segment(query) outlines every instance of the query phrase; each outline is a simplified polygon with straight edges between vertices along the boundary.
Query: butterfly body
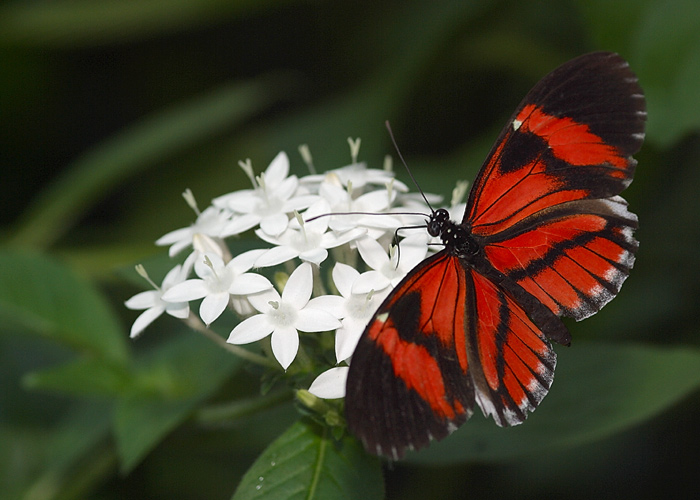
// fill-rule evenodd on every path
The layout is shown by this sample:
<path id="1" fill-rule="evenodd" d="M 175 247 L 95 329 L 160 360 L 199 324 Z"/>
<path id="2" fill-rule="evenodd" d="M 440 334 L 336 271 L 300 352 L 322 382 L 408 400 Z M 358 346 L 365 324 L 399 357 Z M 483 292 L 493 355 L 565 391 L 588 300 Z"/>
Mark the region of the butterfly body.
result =
<path id="1" fill-rule="evenodd" d="M 346 416 L 349 428 L 372 453 L 401 459 L 406 450 L 427 446 L 431 440 L 445 437 L 470 417 L 475 405 L 502 426 L 519 424 L 541 403 L 552 383 L 557 358 L 550 341 L 568 345 L 572 338 L 559 317 L 566 316 L 580 320 L 595 313 L 616 295 L 633 264 L 638 244 L 632 235 L 638 221 L 619 194 L 631 182 L 636 162 L 632 157 L 642 144 L 646 114 L 643 94 L 628 64 L 614 53 L 598 52 L 576 58 L 550 73 L 530 91 L 506 125 L 473 183 L 462 222 L 453 222 L 444 208 L 433 212 L 426 224 L 429 234 L 440 238 L 445 248 L 420 263 L 399 283 L 378 309 L 361 338 L 352 359 L 346 387 Z"/>

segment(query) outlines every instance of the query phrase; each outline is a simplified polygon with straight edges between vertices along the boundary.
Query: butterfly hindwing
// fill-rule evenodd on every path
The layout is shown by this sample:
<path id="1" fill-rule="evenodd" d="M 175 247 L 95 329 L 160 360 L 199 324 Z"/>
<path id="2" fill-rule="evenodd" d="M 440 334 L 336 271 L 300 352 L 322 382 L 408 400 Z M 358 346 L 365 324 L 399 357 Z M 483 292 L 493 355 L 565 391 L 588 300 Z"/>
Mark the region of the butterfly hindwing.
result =
<path id="1" fill-rule="evenodd" d="M 643 93 L 627 63 L 616 54 L 600 52 L 581 56 L 558 68 L 538 83 L 525 98 L 505 128 L 478 175 L 471 193 L 463 223 L 477 237 L 491 265 L 505 274 L 557 314 L 582 319 L 594 313 L 615 296 L 633 264 L 637 243 L 632 234 L 637 225 L 637 217 L 628 211 L 626 202 L 617 195 L 631 182 L 636 163 L 632 156 L 642 144 L 646 114 Z"/>
<path id="2" fill-rule="evenodd" d="M 515 425 L 526 419 L 527 413 L 535 409 L 547 393 L 552 383 L 556 361 L 556 355 L 542 330 L 534 323 L 525 310 L 508 292 L 483 275 L 472 270 L 471 277 L 474 293 L 474 309 L 476 313 L 471 322 L 472 326 L 468 331 L 470 351 L 470 373 L 476 388 L 477 402 L 486 416 L 491 415 L 500 426 Z"/>

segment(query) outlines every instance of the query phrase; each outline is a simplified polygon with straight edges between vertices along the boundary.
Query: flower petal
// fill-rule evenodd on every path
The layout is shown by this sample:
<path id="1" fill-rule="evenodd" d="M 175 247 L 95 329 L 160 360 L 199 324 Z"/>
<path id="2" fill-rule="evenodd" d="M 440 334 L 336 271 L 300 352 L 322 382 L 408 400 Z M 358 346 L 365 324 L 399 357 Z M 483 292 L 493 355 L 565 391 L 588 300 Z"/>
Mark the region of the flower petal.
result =
<path id="1" fill-rule="evenodd" d="M 276 155 L 265 171 L 265 182 L 271 187 L 279 185 L 287 176 L 289 172 L 289 160 L 287 154 L 283 151 L 282 151 Z"/>
<path id="2" fill-rule="evenodd" d="M 162 314 L 165 308 L 156 306 L 148 309 L 139 315 L 133 324 L 130 333 L 130 337 L 133 338 L 137 337 L 145 328 Z"/>
<path id="3" fill-rule="evenodd" d="M 335 295 L 325 295 L 323 296 L 315 297 L 310 300 L 306 308 L 309 309 L 316 309 L 328 312 L 335 317 L 339 319 L 345 315 L 345 300 L 343 297 Z"/>
<path id="4" fill-rule="evenodd" d="M 307 263 L 302 263 L 290 276 L 282 292 L 282 300 L 291 305 L 298 310 L 303 308 L 308 302 L 311 296 L 313 288 L 313 275 L 311 265 Z"/>
<path id="5" fill-rule="evenodd" d="M 299 258 L 308 263 L 319 265 L 328 257 L 328 251 L 323 248 L 316 248 L 311 250 L 305 251 L 299 254 Z"/>
<path id="6" fill-rule="evenodd" d="M 323 399 L 337 399 L 345 397 L 345 392 L 347 376 L 349 368 L 344 366 L 342 367 L 334 367 L 320 374 L 312 383 L 308 390 L 311 394 Z"/>
<path id="7" fill-rule="evenodd" d="M 236 274 L 241 274 L 246 272 L 254 266 L 256 260 L 265 253 L 268 249 L 256 249 L 247 251 L 236 256 L 227 264 Z"/>
<path id="8" fill-rule="evenodd" d="M 362 238 L 356 242 L 358 250 L 364 262 L 371 268 L 378 271 L 389 259 L 386 250 L 375 240 L 368 238 Z"/>
<path id="9" fill-rule="evenodd" d="M 320 246 L 327 249 L 336 247 L 349 242 L 360 238 L 366 234 L 367 230 L 364 228 L 356 228 L 337 235 L 331 232 L 327 232 L 322 235 Z"/>
<path id="10" fill-rule="evenodd" d="M 251 294 L 247 297 L 249 301 L 254 308 L 260 312 L 265 313 L 269 312 L 271 308 L 269 304 L 270 301 L 280 302 L 282 300 L 278 292 L 273 288 L 255 294 Z"/>
<path id="11" fill-rule="evenodd" d="M 288 216 L 284 213 L 280 212 L 266 217 L 261 220 L 260 224 L 260 228 L 267 234 L 273 236 L 278 236 L 286 230 L 289 222 Z"/>
<path id="12" fill-rule="evenodd" d="M 296 324 L 297 329 L 306 332 L 319 332 L 337 329 L 341 326 L 341 322 L 329 312 L 317 309 L 306 308 L 298 312 Z"/>
<path id="13" fill-rule="evenodd" d="M 285 246 L 278 246 L 268 250 L 255 261 L 254 267 L 268 267 L 283 263 L 297 257 L 299 253 L 291 247 Z"/>
<path id="14" fill-rule="evenodd" d="M 366 322 L 349 317 L 342 321 L 343 326 L 336 331 L 335 348 L 336 358 L 339 363 L 346 360 L 352 356 L 363 332 L 366 327 Z"/>
<path id="15" fill-rule="evenodd" d="M 180 303 L 167 303 L 165 308 L 165 312 L 171 316 L 180 319 L 184 319 L 188 317 L 190 311 L 189 307 L 189 303 L 185 302 Z"/>
<path id="16" fill-rule="evenodd" d="M 194 266 L 195 272 L 200 278 L 204 278 L 215 273 L 218 274 L 224 269 L 225 265 L 221 256 L 215 253 L 207 253 L 200 256 L 200 258 L 196 260 Z M 206 263 L 207 259 L 211 263 L 211 267 Z"/>
<path id="17" fill-rule="evenodd" d="M 205 296 L 200 306 L 200 316 L 203 322 L 208 326 L 222 314 L 229 302 L 230 297 L 227 291 L 222 293 L 213 293 Z"/>
<path id="18" fill-rule="evenodd" d="M 271 339 L 271 345 L 273 353 L 275 357 L 283 368 L 286 370 L 295 358 L 299 347 L 299 338 L 297 330 L 293 328 L 278 328 L 273 331 Z"/>
<path id="19" fill-rule="evenodd" d="M 368 293 L 372 290 L 377 291 L 382 290 L 390 285 L 391 281 L 383 273 L 376 271 L 369 271 L 361 274 L 354 282 L 352 288 L 352 292 L 356 294 L 364 294 Z"/>
<path id="20" fill-rule="evenodd" d="M 271 334 L 273 330 L 273 326 L 264 314 L 259 314 L 246 319 L 239 324 L 232 330 L 226 342 L 233 344 L 248 344 L 262 339 Z"/>
<path id="21" fill-rule="evenodd" d="M 279 201 L 283 202 L 291 198 L 297 188 L 298 184 L 298 178 L 294 175 L 284 179 L 284 180 L 274 187 L 274 197 Z M 283 208 L 283 203 L 278 207 L 281 211 Z"/>
<path id="22" fill-rule="evenodd" d="M 200 279 L 191 279 L 175 285 L 164 293 L 161 299 L 168 302 L 184 302 L 199 299 L 207 295 L 209 291 L 204 280 Z"/>
<path id="23" fill-rule="evenodd" d="M 229 293 L 237 295 L 244 295 L 256 293 L 272 288 L 272 283 L 264 276 L 254 273 L 245 273 L 236 277 L 229 288 Z"/>
<path id="24" fill-rule="evenodd" d="M 256 214 L 252 213 L 251 214 L 239 215 L 234 215 L 229 223 L 224 226 L 220 234 L 220 237 L 226 237 L 244 232 L 256 226 L 260 221 L 260 216 Z"/>
<path id="25" fill-rule="evenodd" d="M 352 292 L 352 287 L 353 283 L 361 274 L 354 268 L 344 263 L 338 262 L 334 267 L 332 273 L 333 281 L 336 287 L 342 296 L 348 298 Z"/>
<path id="26" fill-rule="evenodd" d="M 160 303 L 160 293 L 156 290 L 147 290 L 149 291 L 144 291 L 137 294 L 125 301 L 125 305 L 128 309 L 137 310 L 143 310 L 154 306 Z"/>
<path id="27" fill-rule="evenodd" d="M 308 208 L 309 206 L 318 201 L 319 198 L 318 195 L 311 195 L 308 194 L 296 196 L 286 201 L 283 206 L 283 211 L 288 213 L 294 210 L 300 211 L 300 210 Z"/>
<path id="28" fill-rule="evenodd" d="M 193 246 L 194 250 L 202 254 L 214 254 L 220 257 L 224 256 L 223 255 L 223 251 L 221 245 L 218 243 L 211 237 L 203 233 L 195 233 L 192 238 Z"/>

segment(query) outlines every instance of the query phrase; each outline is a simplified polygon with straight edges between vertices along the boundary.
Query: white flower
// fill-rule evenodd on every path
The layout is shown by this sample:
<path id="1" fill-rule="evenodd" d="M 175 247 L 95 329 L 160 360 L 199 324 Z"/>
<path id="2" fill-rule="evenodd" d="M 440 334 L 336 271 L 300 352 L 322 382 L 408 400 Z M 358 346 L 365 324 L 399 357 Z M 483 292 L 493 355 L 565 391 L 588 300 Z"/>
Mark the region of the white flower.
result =
<path id="1" fill-rule="evenodd" d="M 354 213 L 354 215 L 342 215 L 331 217 L 328 225 L 332 230 L 340 232 L 359 227 L 369 228 L 368 236 L 377 239 L 387 232 L 392 232 L 401 225 L 399 218 L 386 214 L 392 203 L 396 198 L 396 192 L 393 187 L 371 191 L 361 195 L 354 199 L 347 189 L 335 183 L 324 181 L 320 186 L 319 194 L 330 204 L 330 213 Z"/>
<path id="2" fill-rule="evenodd" d="M 305 176 L 301 181 L 305 183 L 320 183 L 332 176 L 337 177 L 339 184 L 345 186 L 351 185 L 353 189 L 362 191 L 366 185 L 376 185 L 383 186 L 393 180 L 395 188 L 402 192 L 408 191 L 407 186 L 401 182 L 394 179 L 394 175 L 391 171 L 376 169 L 368 169 L 364 162 L 350 164 L 341 168 L 332 170 L 324 174 Z"/>
<path id="3" fill-rule="evenodd" d="M 323 399 L 336 399 L 345 397 L 346 382 L 349 368 L 346 366 L 332 368 L 320 374 L 312 383 L 308 390 L 312 394 Z"/>
<path id="4" fill-rule="evenodd" d="M 228 194 L 213 200 L 214 205 L 226 208 L 234 213 L 229 223 L 222 228 L 220 236 L 225 237 L 243 232 L 254 227 L 259 224 L 262 231 L 267 235 L 276 236 L 282 233 L 287 227 L 289 218 L 287 214 L 310 206 L 319 196 L 307 195 L 295 196 L 298 185 L 298 180 L 296 176 L 287 177 L 289 172 L 289 161 L 287 155 L 281 151 L 273 160 L 266 170 L 257 177 L 255 189 L 243 190 Z"/>
<path id="5" fill-rule="evenodd" d="M 201 279 L 191 279 L 172 287 L 168 292 L 163 295 L 163 300 L 177 302 L 188 301 L 203 298 L 200 308 L 200 316 L 203 322 L 208 325 L 218 318 L 229 303 L 231 295 L 245 295 L 254 294 L 272 288 L 272 284 L 264 276 L 247 272 L 264 250 L 253 250 L 237 256 L 226 264 L 218 255 L 206 253 L 195 262 L 195 272 Z"/>
<path id="6" fill-rule="evenodd" d="M 199 214 L 195 222 L 191 226 L 172 231 L 164 235 L 156 241 L 156 245 L 162 246 L 171 245 L 169 249 L 169 255 L 172 257 L 191 244 L 195 234 L 200 233 L 212 237 L 218 237 L 226 223 L 229 222 L 230 212 L 221 209 L 216 207 L 210 206 Z"/>
<path id="7" fill-rule="evenodd" d="M 130 338 L 135 338 L 151 323 L 165 312 L 174 317 L 181 319 L 187 318 L 189 314 L 189 304 L 186 302 L 167 302 L 162 299 L 163 294 L 172 287 L 184 281 L 187 277 L 191 269 L 193 259 L 188 258 L 183 265 L 177 265 L 167 273 L 162 283 L 161 287 L 155 287 L 155 290 L 145 291 L 137 294 L 126 301 L 125 306 L 130 309 L 135 310 L 145 310 L 135 321 L 132 326 L 130 333 Z M 138 271 L 146 278 L 145 271 Z"/>
<path id="8" fill-rule="evenodd" d="M 389 292 L 390 288 L 377 292 L 370 290 L 366 293 L 353 293 L 352 289 L 360 275 L 358 271 L 350 266 L 342 263 L 336 263 L 332 273 L 334 282 L 342 297 L 340 316 L 342 325 L 336 332 L 335 345 L 336 360 L 340 362 L 346 360 L 352 356 L 358 341 L 368 324 L 370 319 Z M 330 307 L 339 307 L 335 304 L 328 304 L 324 306 L 335 313 L 335 310 Z"/>
<path id="9" fill-rule="evenodd" d="M 319 332 L 336 329 L 341 325 L 339 319 L 327 311 L 316 307 L 317 299 L 310 299 L 313 287 L 313 278 L 311 265 L 303 262 L 290 276 L 281 295 L 273 289 L 249 297 L 251 304 L 261 313 L 244 320 L 232 330 L 227 342 L 234 344 L 246 344 L 260 340 L 271 334 L 271 345 L 273 354 L 285 371 L 295 358 L 298 351 L 299 343 L 298 331 L 311 332 Z"/>
<path id="10" fill-rule="evenodd" d="M 276 246 L 270 249 L 254 263 L 258 267 L 268 267 L 285 262 L 297 257 L 304 261 L 318 265 L 326 259 L 328 255 L 327 249 L 336 247 L 353 240 L 365 233 L 365 229 L 357 228 L 341 233 L 336 233 L 328 230 L 329 218 L 324 216 L 309 222 L 301 222 L 297 219 L 293 220 L 287 230 L 278 237 L 272 237 L 259 230 L 255 233 L 262 239 Z M 303 218 L 307 220 L 317 216 L 330 213 L 330 208 L 326 200 L 319 200 L 303 214 Z"/>
<path id="11" fill-rule="evenodd" d="M 404 276 L 426 257 L 428 249 L 427 245 L 428 235 L 425 231 L 405 238 L 399 243 L 398 247 L 390 247 L 389 254 L 375 241 L 367 237 L 357 241 L 357 248 L 364 261 L 372 270 L 364 273 L 356 280 L 353 289 L 353 293 L 366 293 L 372 290 L 381 290 L 389 286 L 396 286 Z"/>

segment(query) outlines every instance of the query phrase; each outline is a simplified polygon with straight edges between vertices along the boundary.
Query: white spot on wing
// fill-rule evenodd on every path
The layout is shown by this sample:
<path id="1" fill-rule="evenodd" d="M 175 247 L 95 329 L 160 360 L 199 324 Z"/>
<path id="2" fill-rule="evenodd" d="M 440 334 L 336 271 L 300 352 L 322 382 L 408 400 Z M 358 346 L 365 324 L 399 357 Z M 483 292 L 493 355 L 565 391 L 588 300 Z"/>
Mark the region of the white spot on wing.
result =
<path id="1" fill-rule="evenodd" d="M 499 418 L 494 406 L 490 398 L 479 390 L 476 390 L 476 401 L 483 413 L 486 418 L 492 415 L 494 419 L 499 425 L 503 425 L 499 422 Z"/>
<path id="2" fill-rule="evenodd" d="M 523 122 L 520 120 L 515 119 L 512 123 L 513 129 L 516 131 L 520 128 Z"/>

